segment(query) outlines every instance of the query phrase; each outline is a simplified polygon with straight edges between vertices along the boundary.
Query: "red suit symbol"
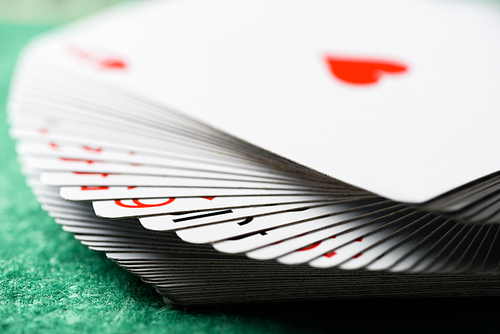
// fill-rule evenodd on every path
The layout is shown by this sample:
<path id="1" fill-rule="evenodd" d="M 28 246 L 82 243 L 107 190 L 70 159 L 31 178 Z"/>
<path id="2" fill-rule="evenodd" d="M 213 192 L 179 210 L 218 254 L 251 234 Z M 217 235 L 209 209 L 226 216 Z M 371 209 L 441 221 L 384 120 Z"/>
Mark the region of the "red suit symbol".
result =
<path id="1" fill-rule="evenodd" d="M 384 74 L 399 74 L 407 72 L 408 67 L 404 64 L 389 60 L 360 59 L 358 58 L 348 58 L 331 56 L 327 56 L 325 59 L 332 75 L 343 82 L 356 85 L 367 85 L 377 83 Z"/>
<path id="2" fill-rule="evenodd" d="M 115 200 L 115 204 L 122 207 L 129 208 L 139 208 L 158 207 L 163 206 L 171 203 L 176 199 L 174 198 L 170 198 L 166 201 L 161 203 L 155 204 L 147 204 L 143 203 L 138 199 L 133 199 L 132 202 L 136 205 L 130 205 L 122 203 L 122 200 Z"/>
<path id="3" fill-rule="evenodd" d="M 109 186 L 81 186 L 81 190 L 83 191 L 88 190 L 106 190 L 110 188 Z"/>
<path id="4" fill-rule="evenodd" d="M 305 251 L 313 249 L 319 246 L 322 242 L 323 241 L 319 241 L 317 242 L 312 244 L 299 249 L 296 251 Z"/>
<path id="5" fill-rule="evenodd" d="M 329 252 L 323 255 L 324 256 L 330 258 L 337 254 L 335 251 L 330 251 L 332 252 Z"/>
<path id="6" fill-rule="evenodd" d="M 118 71 L 126 70 L 128 66 L 126 61 L 118 57 L 110 56 L 102 53 L 102 51 L 96 51 L 96 50 L 89 52 L 74 46 L 69 46 L 68 51 L 74 56 L 81 59 L 86 61 L 91 64 L 103 70 L 120 70 Z"/>
<path id="7" fill-rule="evenodd" d="M 103 69 L 117 69 L 122 70 L 126 69 L 127 65 L 126 64 L 123 60 L 110 58 L 108 59 L 103 59 L 99 61 L 100 67 Z"/>
<path id="8" fill-rule="evenodd" d="M 82 145 L 82 148 L 87 151 L 95 153 L 100 153 L 102 150 L 102 148 L 92 148 L 88 146 L 84 145 Z"/>

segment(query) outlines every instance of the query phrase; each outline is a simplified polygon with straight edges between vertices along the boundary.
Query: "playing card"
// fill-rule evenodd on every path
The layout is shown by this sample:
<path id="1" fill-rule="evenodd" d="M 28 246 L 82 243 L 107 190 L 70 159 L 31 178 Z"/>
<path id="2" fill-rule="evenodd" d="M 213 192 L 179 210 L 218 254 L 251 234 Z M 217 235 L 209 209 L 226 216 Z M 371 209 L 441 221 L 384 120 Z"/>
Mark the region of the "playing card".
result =
<path id="1" fill-rule="evenodd" d="M 93 206 L 95 213 L 99 216 L 109 218 L 136 217 L 148 216 L 162 214 L 169 214 L 206 211 L 261 206 L 273 206 L 283 204 L 299 204 L 325 202 L 330 202 L 335 201 L 335 197 L 327 196 L 270 196 L 248 197 L 220 197 L 198 198 L 164 198 L 137 200 L 137 199 L 130 200 L 98 201 L 93 202 Z"/>
<path id="2" fill-rule="evenodd" d="M 223 188 L 198 188 L 194 187 L 190 188 L 160 187 L 117 187 L 99 186 L 95 187 L 83 186 L 78 187 L 61 187 L 61 196 L 66 199 L 79 201 L 84 200 L 128 199 L 154 198 L 171 197 L 179 198 L 184 197 L 206 197 L 251 196 L 286 196 L 310 194 L 312 195 L 321 193 L 321 191 L 294 190 L 280 189 L 255 189 Z M 332 195 L 346 195 L 353 194 L 348 191 L 338 192 L 332 190 L 325 192 Z"/>
<path id="3" fill-rule="evenodd" d="M 211 179 L 199 178 L 139 175 L 113 173 L 75 172 L 45 172 L 40 176 L 43 183 L 50 186 L 144 186 L 159 187 L 163 186 L 168 187 L 196 187 L 219 188 L 280 189 L 299 190 L 307 188 L 308 189 L 312 188 L 301 182 L 297 182 L 297 184 L 284 184 L 280 182 L 273 182 L 269 181 L 265 182 L 255 181 L 238 181 L 222 179 Z M 329 189 L 328 184 L 313 185 L 328 194 Z"/>
<path id="4" fill-rule="evenodd" d="M 90 249 L 104 252 L 110 259 L 154 286 L 167 303 L 202 304 L 399 296 L 495 295 L 498 278 L 471 274 L 494 274 L 500 270 L 498 258 L 500 213 L 499 158 L 492 154 L 498 135 L 495 126 L 500 70 L 497 65 L 500 8 L 484 4 L 438 2 L 434 0 L 410 0 L 296 1 L 273 0 L 238 3 L 223 0 L 207 3 L 197 0 L 179 2 L 159 1 L 123 5 L 36 39 L 23 51 L 11 89 L 8 108 L 11 135 L 19 141 L 17 147 L 21 168 L 36 198 L 54 220 Z"/>
<path id="5" fill-rule="evenodd" d="M 254 176 L 223 174 L 223 175 L 210 172 L 195 170 L 161 167 L 156 167 L 144 165 L 130 164 L 123 164 L 113 163 L 101 160 L 91 160 L 68 158 L 41 158 L 25 157 L 24 164 L 29 168 L 47 171 L 60 171 L 83 172 L 105 174 L 113 173 L 116 174 L 141 175 L 152 175 L 161 176 L 190 178 L 213 179 L 219 179 L 243 181 L 258 181 L 282 183 L 287 181 L 276 180 Z M 302 183 L 298 180 L 291 180 L 287 182 L 293 183 Z"/>
<path id="6" fill-rule="evenodd" d="M 221 156 L 217 164 L 177 159 L 174 157 L 164 158 L 156 156 L 147 155 L 142 152 L 133 151 L 123 152 L 118 152 L 111 150 L 107 147 L 81 144 L 73 146 L 65 145 L 61 145 L 56 142 L 49 142 L 42 144 L 27 142 L 17 146 L 18 153 L 27 156 L 46 156 L 89 161 L 95 160 L 102 161 L 126 163 L 140 165 L 158 166 L 174 168 L 186 170 L 205 170 L 232 175 L 236 174 L 251 175 L 266 177 L 270 179 L 282 179 L 287 180 L 286 175 L 276 174 L 276 172 L 254 170 L 255 166 L 249 163 L 239 168 L 235 167 L 225 166 L 221 164 L 224 160 Z"/>
<path id="7" fill-rule="evenodd" d="M 224 0 L 209 4 L 194 0 L 180 3 L 156 2 L 137 7 L 130 6 L 95 17 L 44 39 L 25 52 L 24 61 L 31 64 L 49 59 L 77 73 L 134 91 L 194 117 L 245 140 L 361 188 L 398 201 L 421 203 L 468 182 L 499 170 L 500 165 L 494 154 L 494 116 L 499 103 L 495 89 L 500 77 L 496 63 L 500 49 L 494 41 L 500 32 L 497 22 L 499 12 L 482 5 L 441 3 L 434 1 L 407 1 L 399 3 L 390 0 L 337 2 L 321 1 L 289 3 L 279 0 L 236 5 Z M 88 53 L 99 49 L 98 55 L 81 58 L 70 50 L 74 46 Z M 111 59 L 116 59 L 111 67 L 88 59 Z M 488 137 L 462 135 L 462 131 L 488 133 Z M 326 143 L 330 154 L 323 154 L 322 143 Z M 286 119 L 286 126 L 276 126 Z M 153 42 L 162 39 L 161 46 Z"/>
<path id="8" fill-rule="evenodd" d="M 245 224 L 230 222 L 216 224 L 180 231 L 178 233 L 179 237 L 186 241 L 199 243 L 204 242 L 212 242 L 252 234 L 258 232 L 267 232 L 271 229 L 285 225 L 316 219 L 323 219 L 321 223 L 311 223 L 310 226 L 317 226 L 317 224 L 323 224 L 324 220 L 329 221 L 324 226 L 343 222 L 362 215 L 392 205 L 387 203 L 383 199 L 377 198 L 354 201 L 346 199 L 341 199 L 324 204 L 320 206 L 312 207 L 303 206 L 305 210 L 273 213 L 260 217 L 253 216 L 251 223 Z M 310 231 L 306 230 L 301 232 L 303 233 Z M 286 233 L 282 232 L 285 238 Z M 291 225 L 290 229 L 295 229 Z"/>
<path id="9" fill-rule="evenodd" d="M 285 204 L 274 206 L 265 206 L 213 211 L 205 211 L 201 213 L 191 213 L 172 215 L 159 215 L 148 217 L 140 217 L 139 219 L 142 225 L 147 229 L 160 231 L 177 230 L 205 225 L 217 224 L 219 226 L 215 228 L 216 238 L 222 237 L 222 233 L 228 233 L 232 238 L 241 234 L 249 233 L 247 229 L 243 230 L 233 225 L 236 224 L 241 227 L 250 223 L 257 217 L 271 215 L 275 218 L 279 214 L 291 212 L 297 212 L 323 206 L 330 205 L 330 203 L 321 203 L 291 204 Z M 203 233 L 211 231 L 197 230 L 190 231 L 194 236 L 199 235 L 203 237 Z M 281 221 L 277 225 L 289 223 L 286 219 Z M 230 224 L 221 224 L 226 222 Z M 206 240 L 202 242 L 210 242 Z"/>

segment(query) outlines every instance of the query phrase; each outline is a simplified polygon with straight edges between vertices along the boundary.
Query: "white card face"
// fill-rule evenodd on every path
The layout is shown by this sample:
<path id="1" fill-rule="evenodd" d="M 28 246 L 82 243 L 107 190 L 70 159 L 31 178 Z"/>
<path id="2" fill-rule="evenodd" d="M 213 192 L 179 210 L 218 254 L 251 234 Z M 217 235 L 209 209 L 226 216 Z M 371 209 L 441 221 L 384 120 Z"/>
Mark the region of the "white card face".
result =
<path id="1" fill-rule="evenodd" d="M 308 187 L 307 185 L 283 184 L 268 182 L 240 181 L 190 178 L 174 177 L 133 175 L 125 174 L 82 172 L 43 172 L 40 178 L 45 185 L 52 186 L 127 186 L 176 187 L 233 188 L 246 189 L 244 188 L 255 189 L 280 189 L 299 190 L 304 189 L 305 192 L 311 191 L 312 187 Z M 323 190 L 328 190 L 328 188 L 319 188 L 320 192 Z"/>
<path id="2" fill-rule="evenodd" d="M 286 183 L 283 181 L 251 176 L 224 174 L 213 172 L 209 172 L 194 170 L 183 170 L 178 168 L 156 167 L 134 163 L 130 164 L 110 163 L 103 160 L 92 159 L 68 158 L 63 157 L 59 158 L 38 158 L 24 157 L 23 161 L 27 167 L 32 168 L 49 171 L 69 171 L 95 173 L 114 173 L 134 175 L 149 175 L 175 177 L 202 178 L 205 179 L 221 179 L 253 182 Z M 300 183 L 300 180 L 291 180 L 295 183 L 290 182 L 290 184 L 295 184 Z"/>
<path id="3" fill-rule="evenodd" d="M 495 154 L 500 137 L 497 127 L 499 121 L 500 53 L 500 11 L 484 5 L 436 0 L 417 0 L 339 1 L 325 0 L 303 1 L 267 0 L 246 2 L 188 0 L 184 1 L 158 1 L 112 10 L 41 41 L 24 56 L 34 65 L 39 61 L 50 61 L 74 72 L 122 87 L 194 117 L 236 136 L 343 181 L 398 201 L 417 203 L 423 202 L 454 188 L 500 169 L 500 156 Z"/>
<path id="4" fill-rule="evenodd" d="M 224 221 L 225 222 L 229 221 L 241 227 L 253 222 L 254 216 L 272 214 L 278 214 L 308 209 L 311 204 L 307 203 L 306 205 L 302 204 L 288 204 L 276 206 L 265 206 L 213 211 L 198 213 L 192 213 L 177 215 L 162 215 L 147 217 L 140 217 L 139 219 L 143 227 L 147 229 L 161 231 L 177 230 L 210 224 L 216 222 Z M 196 239 L 196 243 L 203 243 L 208 241 Z M 318 205 L 326 205 L 321 203 Z M 225 223 L 217 223 L 219 225 Z"/>
<path id="5" fill-rule="evenodd" d="M 305 191 L 283 190 L 242 189 L 232 188 L 223 189 L 213 188 L 186 188 L 152 187 L 119 187 L 99 186 L 95 187 L 81 186 L 79 187 L 62 187 L 60 194 L 64 199 L 79 201 L 117 199 L 139 199 L 143 198 L 188 197 L 245 196 L 263 196 L 267 195 L 280 196 L 306 195 Z M 312 193 L 313 196 L 318 193 Z"/>
<path id="6" fill-rule="evenodd" d="M 41 154 L 47 152 L 49 146 L 51 151 L 60 152 L 66 152 L 64 145 L 76 145 L 84 150 L 88 152 L 92 152 L 93 158 L 109 149 L 112 151 L 119 151 L 123 154 L 128 155 L 137 155 L 137 160 L 132 162 L 144 161 L 147 162 L 151 156 L 156 156 L 157 159 L 167 159 L 180 160 L 180 166 L 191 167 L 190 161 L 202 163 L 214 164 L 231 168 L 243 168 L 249 173 L 257 173 L 261 175 L 266 172 L 269 177 L 270 175 L 267 168 L 239 160 L 231 159 L 231 157 L 220 155 L 213 157 L 203 155 L 203 151 L 197 151 L 196 158 L 189 159 L 194 154 L 191 152 L 170 152 L 166 153 L 160 149 L 153 147 L 141 147 L 130 143 L 112 142 L 109 140 L 90 140 L 87 138 L 77 136 L 73 133 L 57 134 L 53 131 L 42 127 L 30 129 L 16 128 L 12 129 L 11 133 L 17 138 L 44 144 L 47 148 L 37 151 Z M 30 155 L 24 142 L 23 144 L 18 145 L 18 152 L 22 155 Z M 225 172 L 230 172 L 226 168 Z M 193 154 L 190 157 L 189 153 Z"/>
<path id="7" fill-rule="evenodd" d="M 20 143 L 16 148 L 19 154 L 25 156 L 52 156 L 76 159 L 93 160 L 101 160 L 133 164 L 161 166 L 170 167 L 179 169 L 215 171 L 224 175 L 243 174 L 259 176 L 274 179 L 285 179 L 285 176 L 279 175 L 274 171 L 255 171 L 250 169 L 253 165 L 243 165 L 239 168 L 210 164 L 208 163 L 188 161 L 180 159 L 149 156 L 136 151 L 119 153 L 107 150 L 104 146 L 82 145 L 78 147 L 73 147 L 61 145 L 54 141 L 42 144 L 38 143 Z"/>
<path id="8" fill-rule="evenodd" d="M 93 207 L 97 216 L 108 218 L 137 217 L 154 215 L 215 210 L 244 207 L 263 206 L 298 203 L 313 203 L 334 201 L 333 197 L 325 196 L 260 196 L 258 197 L 218 197 L 196 198 L 172 198 L 142 199 L 103 201 L 97 201 L 93 202 Z"/>
<path id="9" fill-rule="evenodd" d="M 288 228 L 294 229 L 293 223 L 309 220 L 319 219 L 323 219 L 322 226 L 332 225 L 357 217 L 370 210 L 363 211 L 362 208 L 353 212 L 338 213 L 343 210 L 352 209 L 369 203 L 374 201 L 357 201 L 355 202 L 346 202 L 312 208 L 296 212 L 292 211 L 268 215 L 260 217 L 254 217 L 249 223 L 243 224 L 238 224 L 234 222 L 226 222 L 193 228 L 177 232 L 178 236 L 185 241 L 197 243 L 206 243 L 247 235 L 280 227 L 282 232 Z M 310 223 L 311 228 L 317 227 L 316 223 Z M 310 230 L 306 230 L 303 234 Z"/>

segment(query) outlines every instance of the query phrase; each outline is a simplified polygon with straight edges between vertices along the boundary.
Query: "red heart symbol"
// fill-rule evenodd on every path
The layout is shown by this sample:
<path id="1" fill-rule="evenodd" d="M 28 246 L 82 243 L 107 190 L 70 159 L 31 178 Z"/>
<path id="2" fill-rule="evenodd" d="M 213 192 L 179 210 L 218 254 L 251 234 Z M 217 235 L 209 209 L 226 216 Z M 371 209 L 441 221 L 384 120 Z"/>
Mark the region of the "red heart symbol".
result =
<path id="1" fill-rule="evenodd" d="M 88 190 L 106 190 L 110 188 L 109 186 L 81 186 L 81 190 L 83 191 Z"/>
<path id="2" fill-rule="evenodd" d="M 85 145 L 82 145 L 82 148 L 87 151 L 91 152 L 100 153 L 102 150 L 102 148 L 92 148 Z"/>
<path id="3" fill-rule="evenodd" d="M 127 65 L 125 62 L 119 59 L 115 59 L 109 58 L 111 59 L 103 59 L 99 61 L 100 65 L 102 69 L 115 69 L 122 70 L 126 69 Z"/>
<path id="4" fill-rule="evenodd" d="M 380 60 L 356 59 L 343 58 L 327 56 L 326 61 L 333 76 L 347 83 L 359 85 L 376 84 L 384 73 L 393 74 L 405 73 L 407 70 L 407 66 L 403 64 L 391 61 Z"/>

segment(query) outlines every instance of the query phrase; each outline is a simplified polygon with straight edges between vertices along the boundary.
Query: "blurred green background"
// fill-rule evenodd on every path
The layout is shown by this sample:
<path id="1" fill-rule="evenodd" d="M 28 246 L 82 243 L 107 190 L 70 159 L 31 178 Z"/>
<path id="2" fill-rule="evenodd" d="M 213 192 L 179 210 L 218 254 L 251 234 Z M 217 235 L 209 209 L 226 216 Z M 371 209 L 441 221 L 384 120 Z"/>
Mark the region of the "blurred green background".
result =
<path id="1" fill-rule="evenodd" d="M 0 0 L 0 20 L 4 22 L 32 24 L 58 24 L 66 22 L 96 11 L 103 8 L 118 2 L 124 2 L 119 0 Z"/>
<path id="2" fill-rule="evenodd" d="M 60 24 L 118 2 L 117 0 L 0 0 L 0 313 L 0 333 L 313 333 L 458 333 L 462 332 L 489 333 L 500 333 L 500 320 L 497 314 L 496 304 L 500 298 L 469 298 L 336 301 L 317 303 L 244 305 L 203 308 L 180 308 L 165 306 L 154 289 L 114 264 L 103 255 L 89 250 L 64 231 L 43 212 L 26 185 L 16 160 L 13 141 L 9 138 L 5 110 L 9 83 L 18 53 L 31 37 L 56 27 Z"/>

